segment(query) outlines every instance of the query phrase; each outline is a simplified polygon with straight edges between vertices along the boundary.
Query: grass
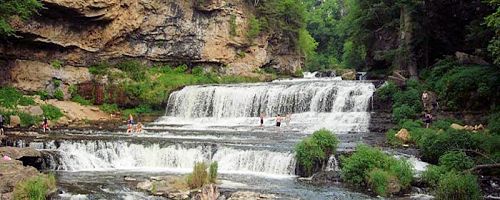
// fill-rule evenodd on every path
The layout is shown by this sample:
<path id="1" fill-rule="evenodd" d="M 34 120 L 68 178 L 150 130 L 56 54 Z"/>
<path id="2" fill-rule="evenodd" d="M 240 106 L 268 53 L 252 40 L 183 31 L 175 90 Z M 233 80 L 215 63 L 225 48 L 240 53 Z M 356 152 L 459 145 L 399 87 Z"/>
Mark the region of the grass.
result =
<path id="1" fill-rule="evenodd" d="M 63 116 L 64 116 L 60 109 L 52 105 L 48 104 L 44 105 L 41 106 L 41 107 L 43 111 L 45 117 L 50 120 L 57 120 Z"/>
<path id="2" fill-rule="evenodd" d="M 186 177 L 186 181 L 188 186 L 192 189 L 200 188 L 209 183 L 215 183 L 217 179 L 217 174 L 218 166 L 217 162 L 214 162 L 210 164 L 209 173 L 207 171 L 208 165 L 203 162 L 196 162 L 193 168 L 193 172 Z"/>
<path id="3" fill-rule="evenodd" d="M 0 107 L 15 109 L 18 105 L 23 106 L 34 105 L 35 103 L 33 99 L 32 98 L 23 96 L 23 94 L 16 89 L 11 87 L 2 87 L 4 88 L 0 88 Z"/>
<path id="4" fill-rule="evenodd" d="M 28 179 L 29 180 L 22 181 L 17 184 L 14 189 L 13 196 L 15 200 L 27 200 L 25 199 L 34 200 L 45 200 L 49 192 L 56 189 L 56 183 L 55 176 L 51 174 L 47 175 L 42 175 Z"/>

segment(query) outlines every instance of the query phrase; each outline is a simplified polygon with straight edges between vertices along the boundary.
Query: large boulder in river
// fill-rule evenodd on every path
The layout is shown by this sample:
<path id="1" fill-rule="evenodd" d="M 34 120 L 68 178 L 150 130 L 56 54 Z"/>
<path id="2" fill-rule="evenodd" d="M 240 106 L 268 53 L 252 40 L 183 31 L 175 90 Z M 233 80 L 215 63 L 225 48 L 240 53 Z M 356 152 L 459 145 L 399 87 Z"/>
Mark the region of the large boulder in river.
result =
<path id="1" fill-rule="evenodd" d="M 21 161 L 23 165 L 30 166 L 34 167 L 38 169 L 41 169 L 43 164 L 42 154 L 40 152 L 33 148 L 26 148 L 6 147 L 0 147 L 0 155 L 6 155 L 12 158 L 13 159 Z"/>
<path id="2" fill-rule="evenodd" d="M 205 185 L 201 190 L 201 192 L 196 195 L 192 200 L 216 200 L 219 198 L 220 194 L 220 193 L 217 186 L 214 184 L 208 184 L 210 185 Z"/>
<path id="3" fill-rule="evenodd" d="M 342 73 L 341 76 L 344 81 L 345 80 L 356 80 L 356 71 L 354 70 L 349 69 L 351 70 L 344 70 L 340 72 Z"/>

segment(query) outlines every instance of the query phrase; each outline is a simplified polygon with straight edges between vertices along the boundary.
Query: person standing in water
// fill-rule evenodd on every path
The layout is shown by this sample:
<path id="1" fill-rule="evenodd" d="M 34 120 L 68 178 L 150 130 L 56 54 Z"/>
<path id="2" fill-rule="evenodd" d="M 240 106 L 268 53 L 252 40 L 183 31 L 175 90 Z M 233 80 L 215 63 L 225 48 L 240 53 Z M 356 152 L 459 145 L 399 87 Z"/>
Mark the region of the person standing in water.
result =
<path id="1" fill-rule="evenodd" d="M 132 133 L 133 129 L 134 120 L 132 114 L 129 114 L 129 119 L 127 121 L 127 133 Z"/>
<path id="2" fill-rule="evenodd" d="M 47 117 L 44 116 L 43 121 L 42 127 L 43 129 L 44 134 L 47 130 L 50 131 L 49 124 L 48 126 L 48 121 Z"/>
<path id="3" fill-rule="evenodd" d="M 276 118 L 276 126 L 279 127 L 281 126 L 282 117 L 278 114 Z"/>
<path id="4" fill-rule="evenodd" d="M 263 127 L 264 123 L 264 119 L 265 115 L 266 114 L 262 113 L 260 115 L 260 127 Z"/>

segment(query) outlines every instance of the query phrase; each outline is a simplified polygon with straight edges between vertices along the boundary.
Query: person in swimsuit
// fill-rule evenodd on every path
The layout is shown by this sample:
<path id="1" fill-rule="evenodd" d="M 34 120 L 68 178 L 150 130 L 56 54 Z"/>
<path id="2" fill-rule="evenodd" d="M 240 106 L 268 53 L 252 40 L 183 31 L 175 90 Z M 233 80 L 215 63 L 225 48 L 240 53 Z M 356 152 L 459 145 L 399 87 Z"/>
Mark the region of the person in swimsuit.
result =
<path id="1" fill-rule="evenodd" d="M 135 129 L 135 132 L 139 134 L 140 133 L 142 132 L 143 128 L 143 127 L 142 123 L 138 122 Z"/>
<path id="2" fill-rule="evenodd" d="M 282 117 L 278 114 L 276 120 L 276 126 L 279 127 L 281 126 Z"/>
<path id="3" fill-rule="evenodd" d="M 44 134 L 47 130 L 50 131 L 49 125 L 48 124 L 48 120 L 46 116 L 45 118 L 44 116 L 43 121 L 42 127 L 43 129 Z"/>
<path id="4" fill-rule="evenodd" d="M 432 122 L 432 115 L 428 113 L 425 113 L 424 118 L 423 120 L 426 125 L 426 128 L 430 128 L 429 127 Z"/>
<path id="5" fill-rule="evenodd" d="M 133 126 L 134 122 L 132 114 L 129 114 L 129 119 L 127 121 L 127 133 L 132 133 L 133 129 Z"/>
<path id="6" fill-rule="evenodd" d="M 264 113 L 261 113 L 260 116 L 260 127 L 263 127 L 264 123 L 264 117 L 265 117 Z"/>

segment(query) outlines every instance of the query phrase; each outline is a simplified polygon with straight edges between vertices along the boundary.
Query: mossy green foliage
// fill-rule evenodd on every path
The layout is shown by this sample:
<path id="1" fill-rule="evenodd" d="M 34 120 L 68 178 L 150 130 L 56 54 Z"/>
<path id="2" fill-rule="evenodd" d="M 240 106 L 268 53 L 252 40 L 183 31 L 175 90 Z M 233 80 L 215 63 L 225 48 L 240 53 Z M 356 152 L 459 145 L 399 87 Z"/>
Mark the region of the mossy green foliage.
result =
<path id="1" fill-rule="evenodd" d="M 64 116 L 60 109 L 52 105 L 48 104 L 44 105 L 41 106 L 41 107 L 43 111 L 45 117 L 50 120 L 57 120 L 63 116 Z"/>
<path id="2" fill-rule="evenodd" d="M 376 93 L 378 97 L 384 100 L 392 100 L 392 97 L 397 93 L 401 90 L 400 89 L 394 82 L 390 81 L 387 82 L 387 83 L 378 89 L 377 89 Z"/>
<path id="3" fill-rule="evenodd" d="M 209 175 L 208 173 L 209 177 L 208 178 L 210 183 L 216 183 L 218 174 L 218 163 L 219 162 L 215 161 L 211 163 L 209 167 Z"/>
<path id="4" fill-rule="evenodd" d="M 236 17 L 235 15 L 231 15 L 229 21 L 229 32 L 231 36 L 236 36 L 237 34 L 237 30 Z"/>
<path id="5" fill-rule="evenodd" d="M 497 113 L 494 113 L 489 116 L 488 124 L 487 128 L 488 126 L 489 131 L 493 134 L 500 135 L 500 112 L 495 112 Z"/>
<path id="6" fill-rule="evenodd" d="M 58 69 L 62 68 L 63 64 L 63 62 L 59 60 L 54 60 L 50 63 L 53 68 Z"/>
<path id="7" fill-rule="evenodd" d="M 477 181 L 476 177 L 470 174 L 466 173 L 465 174 L 454 171 L 450 171 L 441 176 L 441 177 L 436 188 L 436 198 L 439 199 L 467 200 L 477 200 L 482 199 L 481 191 Z"/>
<path id="8" fill-rule="evenodd" d="M 423 160 L 433 163 L 437 163 L 440 157 L 450 150 L 473 149 L 479 148 L 478 141 L 473 139 L 472 134 L 465 131 L 460 131 L 452 129 L 449 129 L 445 131 L 438 133 L 434 133 L 423 135 L 421 139 L 417 143 L 420 149 Z"/>
<path id="9" fill-rule="evenodd" d="M 358 145 L 355 153 L 348 157 L 341 156 L 341 160 L 343 164 L 341 170 L 341 175 L 343 180 L 353 185 L 361 187 L 362 186 L 368 185 L 372 186 L 375 191 L 379 191 L 378 195 L 386 195 L 383 188 L 388 188 L 384 184 L 389 182 L 382 180 L 388 180 L 388 177 L 395 176 L 402 189 L 408 188 L 409 187 L 413 177 L 413 170 L 410 164 L 405 160 L 399 160 L 386 154 L 378 149 L 363 145 Z M 370 173 L 376 169 L 384 171 L 383 173 L 372 174 L 372 179 L 375 174 L 378 181 L 372 180 L 370 182 Z M 388 176 L 383 175 L 388 173 Z"/>
<path id="10" fill-rule="evenodd" d="M 47 196 L 50 191 L 54 191 L 56 188 L 56 181 L 54 175 L 50 174 L 51 175 L 42 175 L 28 179 L 17 184 L 14 189 L 13 196 L 15 200 L 24 200 L 28 199 L 33 200 L 45 200 Z"/>
<path id="11" fill-rule="evenodd" d="M 258 37 L 262 30 L 262 22 L 254 16 L 249 17 L 248 26 L 247 37 L 250 42 L 251 42 L 256 38 Z"/>
<path id="12" fill-rule="evenodd" d="M 74 95 L 73 97 L 72 95 L 71 101 L 76 102 L 82 105 L 89 106 L 87 105 L 92 105 L 92 102 L 91 101 L 84 98 L 79 95 Z"/>
<path id="13" fill-rule="evenodd" d="M 10 35 L 14 33 L 13 29 L 9 23 L 10 19 L 14 16 L 18 16 L 21 20 L 26 20 L 34 13 L 39 9 L 42 8 L 42 3 L 37 0 L 4 0 L 0 2 L 0 35 Z"/>
<path id="14" fill-rule="evenodd" d="M 335 154 L 337 146 L 339 142 L 335 135 L 330 131 L 326 129 L 320 129 L 322 130 L 315 131 L 312 135 L 307 137 L 295 146 L 295 150 L 298 163 L 303 166 L 309 175 L 313 173 L 312 171 L 314 164 L 319 163 L 323 163 L 330 155 Z"/>
<path id="15" fill-rule="evenodd" d="M 54 98 L 61 101 L 64 100 L 64 94 L 62 90 L 61 89 L 57 89 L 57 91 L 56 89 L 53 95 Z"/>
<path id="16" fill-rule="evenodd" d="M 94 75 L 102 75 L 100 76 L 107 74 L 109 70 L 110 66 L 109 64 L 105 62 L 101 62 L 101 63 L 96 64 L 89 67 L 89 73 L 93 74 Z"/>
<path id="17" fill-rule="evenodd" d="M 14 88 L 10 87 L 2 87 L 4 88 L 0 88 L 0 107 L 9 108 L 13 109 L 17 107 L 18 105 L 23 106 L 34 105 L 35 103 L 33 99 L 32 98 L 23 96 L 23 94 Z"/>
<path id="18" fill-rule="evenodd" d="M 447 170 L 452 170 L 463 171 L 469 169 L 470 169 L 475 166 L 475 164 L 473 160 L 463 152 L 461 151 L 448 151 L 446 154 L 442 155 L 439 159 L 439 165 L 443 167 Z"/>
<path id="19" fill-rule="evenodd" d="M 211 183 L 215 183 L 217 179 L 217 174 L 218 166 L 217 162 L 214 162 L 210 164 L 209 174 L 207 171 L 208 165 L 203 162 L 196 162 L 193 168 L 193 172 L 187 176 L 187 183 L 190 188 L 194 189 L 203 187 L 206 184 Z"/>

